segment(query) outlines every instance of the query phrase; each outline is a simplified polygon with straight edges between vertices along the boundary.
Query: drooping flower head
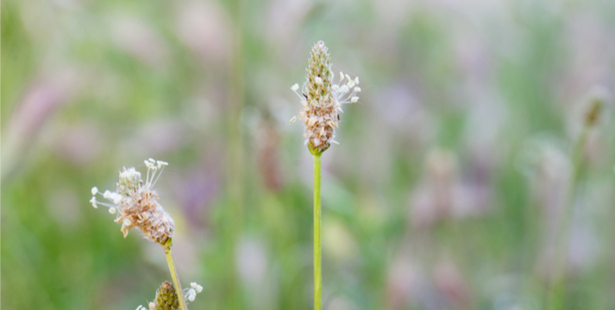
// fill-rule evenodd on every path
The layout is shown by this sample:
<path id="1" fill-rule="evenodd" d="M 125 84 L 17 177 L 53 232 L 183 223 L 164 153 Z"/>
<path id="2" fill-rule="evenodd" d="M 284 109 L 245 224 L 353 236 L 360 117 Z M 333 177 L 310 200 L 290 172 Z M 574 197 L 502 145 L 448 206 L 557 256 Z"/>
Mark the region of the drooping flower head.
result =
<path id="1" fill-rule="evenodd" d="M 119 177 L 119 181 L 115 192 L 106 191 L 102 193 L 94 186 L 91 191 L 93 196 L 90 201 L 95 209 L 100 205 L 108 207 L 111 214 L 116 214 L 115 222 L 122 223 L 121 230 L 125 238 L 130 230 L 135 227 L 141 230 L 143 234 L 147 239 L 165 246 L 168 240 L 172 237 L 174 229 L 174 221 L 158 202 L 158 193 L 152 188 L 160 176 L 163 169 L 168 163 L 161 161 L 157 161 L 151 159 L 145 160 L 145 164 L 148 170 L 145 182 L 142 179 L 141 173 L 131 167 L 120 172 Z M 112 203 L 99 202 L 95 199 L 97 194 L 101 195 Z"/>
<path id="2" fill-rule="evenodd" d="M 309 149 L 314 154 L 320 154 L 330 147 L 331 143 L 338 143 L 334 139 L 336 129 L 340 120 L 339 113 L 343 112 L 341 106 L 347 103 L 355 103 L 359 100 L 358 94 L 360 90 L 358 77 L 352 80 L 348 74 L 344 75 L 341 71 L 338 84 L 334 84 L 334 74 L 331 69 L 330 56 L 324 42 L 320 41 L 313 46 L 309 62 L 307 81 L 303 86 L 301 95 L 298 91 L 299 87 L 297 83 L 291 87 L 301 100 L 302 108 L 297 118 L 302 120 L 305 126 L 304 136 Z M 293 116 L 291 123 L 298 119 Z"/>

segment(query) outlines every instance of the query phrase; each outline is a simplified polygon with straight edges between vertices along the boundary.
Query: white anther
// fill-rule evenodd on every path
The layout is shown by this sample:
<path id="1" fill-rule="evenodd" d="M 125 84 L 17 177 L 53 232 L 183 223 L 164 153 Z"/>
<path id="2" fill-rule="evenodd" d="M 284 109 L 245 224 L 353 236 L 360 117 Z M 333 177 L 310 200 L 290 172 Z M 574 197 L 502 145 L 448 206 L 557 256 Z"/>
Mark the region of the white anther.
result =
<path id="1" fill-rule="evenodd" d="M 349 80 L 347 84 L 345 84 L 349 87 L 347 88 L 352 88 L 356 85 L 355 84 L 353 80 Z"/>
<path id="2" fill-rule="evenodd" d="M 115 193 L 110 194 L 112 195 L 112 199 L 114 204 L 116 204 L 116 205 L 120 203 L 122 199 L 122 195 Z"/>
<path id="3" fill-rule="evenodd" d="M 203 287 L 195 282 L 191 282 L 190 284 L 192 288 L 193 288 L 198 292 L 196 293 L 200 293 L 203 289 Z"/>
<path id="4" fill-rule="evenodd" d="M 192 288 L 188 291 L 186 298 L 191 302 L 193 302 L 195 299 L 196 295 L 196 291 Z"/>

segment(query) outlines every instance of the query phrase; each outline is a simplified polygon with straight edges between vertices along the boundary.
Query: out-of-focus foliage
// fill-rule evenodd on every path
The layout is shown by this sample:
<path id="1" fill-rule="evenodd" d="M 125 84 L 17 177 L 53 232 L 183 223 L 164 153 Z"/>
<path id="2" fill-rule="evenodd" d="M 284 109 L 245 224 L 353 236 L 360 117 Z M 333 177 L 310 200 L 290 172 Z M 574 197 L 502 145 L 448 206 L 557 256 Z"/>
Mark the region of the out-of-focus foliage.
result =
<path id="1" fill-rule="evenodd" d="M 361 77 L 361 103 L 344 108 L 336 145 L 323 154 L 323 277 L 325 309 L 543 309 L 563 211 L 570 202 L 574 207 L 570 236 L 565 309 L 615 309 L 615 225 L 615 196 L 613 107 L 607 106 L 583 148 L 585 162 L 576 187 L 572 189 L 572 147 L 580 135 L 588 92 L 598 84 L 612 93 L 615 89 L 615 1 L 446 1 L 375 1 L 179 1 L 3 0 L 1 17 L 2 225 L 2 309 L 133 309 L 153 298 L 158 284 L 170 279 L 161 248 L 134 233 L 124 239 L 112 216 L 88 204 L 91 186 L 112 190 L 121 166 L 136 166 L 144 172 L 143 160 L 150 156 L 170 163 L 157 185 L 163 207 L 176 219 L 175 255 L 183 285 L 196 281 L 205 287 L 190 309 L 310 309 L 312 297 L 312 174 L 311 157 L 303 142 L 301 125 L 287 123 L 300 109 L 300 102 L 288 87 L 304 80 L 310 47 L 320 39 L 330 48 L 334 72 L 343 71 Z"/>

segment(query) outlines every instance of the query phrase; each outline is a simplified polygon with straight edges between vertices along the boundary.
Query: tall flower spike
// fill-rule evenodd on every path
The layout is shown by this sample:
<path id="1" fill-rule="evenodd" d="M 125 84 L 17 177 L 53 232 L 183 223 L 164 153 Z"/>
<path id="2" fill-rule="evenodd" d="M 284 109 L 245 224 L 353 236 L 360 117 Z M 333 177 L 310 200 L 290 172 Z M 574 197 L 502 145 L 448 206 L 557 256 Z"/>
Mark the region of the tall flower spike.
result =
<path id="1" fill-rule="evenodd" d="M 331 69 L 330 56 L 324 42 L 320 41 L 313 46 L 309 60 L 307 80 L 302 89 L 302 93 L 298 93 L 299 85 L 295 84 L 291 88 L 301 100 L 302 108 L 298 114 L 298 119 L 302 120 L 305 126 L 304 136 L 309 149 L 314 154 L 320 154 L 329 148 L 332 142 L 338 144 L 334 139 L 336 130 L 340 119 L 339 114 L 342 110 L 341 105 L 348 103 L 356 103 L 359 99 L 358 95 L 361 91 L 358 76 L 354 80 L 347 74 L 340 73 L 340 81 L 333 85 L 334 75 Z M 293 117 L 291 123 L 295 121 L 297 117 Z"/>
<path id="2" fill-rule="evenodd" d="M 121 230 L 125 238 L 130 230 L 135 227 L 141 230 L 144 236 L 148 239 L 164 246 L 168 240 L 172 237 L 174 229 L 174 221 L 158 202 L 158 194 L 153 188 L 163 169 L 168 163 L 161 161 L 156 161 L 152 159 L 147 159 L 145 163 L 148 170 L 145 182 L 142 178 L 141 173 L 131 167 L 120 172 L 119 177 L 119 181 L 115 192 L 106 191 L 102 194 L 95 186 L 91 190 L 93 196 L 90 202 L 96 209 L 100 204 L 109 208 L 109 213 L 116 215 L 115 222 L 122 223 Z M 110 201 L 110 203 L 99 202 L 95 199 L 97 194 Z"/>

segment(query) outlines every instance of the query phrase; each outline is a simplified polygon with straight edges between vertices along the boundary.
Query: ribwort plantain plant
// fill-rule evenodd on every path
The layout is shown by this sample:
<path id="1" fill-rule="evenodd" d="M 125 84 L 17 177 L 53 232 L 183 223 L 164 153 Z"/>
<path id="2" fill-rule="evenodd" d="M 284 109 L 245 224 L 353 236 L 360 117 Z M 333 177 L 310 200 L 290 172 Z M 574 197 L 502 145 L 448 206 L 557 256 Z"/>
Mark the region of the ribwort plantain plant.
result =
<path id="1" fill-rule="evenodd" d="M 304 124 L 304 132 L 305 142 L 314 159 L 314 249 L 313 253 L 314 267 L 314 310 L 322 309 L 322 293 L 321 244 L 322 240 L 321 231 L 321 156 L 333 143 L 338 144 L 335 140 L 335 132 L 340 120 L 339 113 L 343 112 L 341 105 L 349 103 L 356 103 L 359 99 L 358 95 L 361 91 L 358 77 L 351 79 L 349 75 L 340 72 L 339 82 L 334 85 L 334 75 L 331 69 L 330 56 L 328 50 L 323 41 L 318 41 L 313 47 L 310 55 L 307 79 L 302 88 L 302 93 L 298 93 L 299 85 L 295 84 L 291 88 L 301 100 L 302 108 L 297 116 L 291 119 L 291 124 L 299 118 Z"/>
<path id="2" fill-rule="evenodd" d="M 599 87 L 595 87 L 589 94 L 583 114 L 583 126 L 579 135 L 576 140 L 572 150 L 573 168 L 573 173 L 570 188 L 568 195 L 566 207 L 563 214 L 559 229 L 555 246 L 555 259 L 550 277 L 549 290 L 547 297 L 547 309 L 552 310 L 558 310 L 564 308 L 566 294 L 565 293 L 565 288 L 567 280 L 568 258 L 571 228 L 573 220 L 574 206 L 580 182 L 586 169 L 585 154 L 586 141 L 587 141 L 592 129 L 596 127 L 604 111 L 606 103 L 609 99 L 610 95 L 606 89 Z"/>
<path id="3" fill-rule="evenodd" d="M 121 230 L 125 238 L 132 228 L 138 228 L 146 239 L 159 244 L 163 247 L 174 285 L 164 282 L 157 292 L 156 301 L 149 303 L 148 308 L 152 310 L 173 309 L 188 310 L 187 301 L 194 301 L 196 294 L 202 291 L 202 287 L 194 282 L 183 292 L 178 276 L 171 251 L 174 228 L 174 221 L 158 202 L 158 192 L 152 188 L 159 178 L 164 168 L 168 163 L 150 158 L 144 161 L 147 168 L 147 174 L 144 182 L 140 173 L 134 168 L 124 169 L 120 173 L 116 191 L 112 192 L 108 190 L 102 193 L 95 187 L 91 188 L 92 197 L 90 202 L 95 209 L 100 205 L 107 207 L 110 214 L 115 214 L 115 223 L 121 223 Z M 110 201 L 110 203 L 100 202 L 95 198 L 97 194 Z M 146 309 L 142 305 L 137 310 Z"/>

